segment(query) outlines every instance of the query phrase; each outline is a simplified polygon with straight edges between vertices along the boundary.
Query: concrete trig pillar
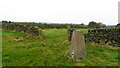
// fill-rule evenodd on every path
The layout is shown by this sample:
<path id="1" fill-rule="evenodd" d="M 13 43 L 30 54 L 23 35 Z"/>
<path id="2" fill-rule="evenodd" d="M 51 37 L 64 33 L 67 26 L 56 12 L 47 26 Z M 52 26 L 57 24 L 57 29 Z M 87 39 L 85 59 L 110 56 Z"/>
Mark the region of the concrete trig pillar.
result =
<path id="1" fill-rule="evenodd" d="M 71 57 L 72 58 L 77 60 L 81 59 L 86 55 L 85 48 L 85 43 L 84 36 L 83 32 L 79 31 L 73 31 L 71 42 L 70 49 L 68 53 L 67 52 L 67 56 Z"/>

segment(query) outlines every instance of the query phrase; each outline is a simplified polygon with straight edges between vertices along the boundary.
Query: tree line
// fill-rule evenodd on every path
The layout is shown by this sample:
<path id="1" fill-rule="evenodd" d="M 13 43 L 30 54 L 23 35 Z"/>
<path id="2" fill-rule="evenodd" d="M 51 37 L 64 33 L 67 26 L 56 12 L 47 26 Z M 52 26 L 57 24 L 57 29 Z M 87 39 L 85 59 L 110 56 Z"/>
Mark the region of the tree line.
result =
<path id="1" fill-rule="evenodd" d="M 16 22 L 6 21 L 2 21 L 2 23 L 15 23 L 24 24 L 30 26 L 37 26 L 42 29 L 53 28 L 57 28 L 58 29 L 63 28 L 67 28 L 67 26 L 71 26 L 71 28 L 92 28 L 90 29 L 99 28 L 106 28 L 107 26 L 101 22 L 98 22 L 98 23 L 94 21 L 89 22 L 88 25 L 83 24 L 85 23 L 77 24 L 54 24 L 42 23 L 28 22 Z M 120 27 L 120 23 L 119 22 L 116 26 L 117 28 Z"/>

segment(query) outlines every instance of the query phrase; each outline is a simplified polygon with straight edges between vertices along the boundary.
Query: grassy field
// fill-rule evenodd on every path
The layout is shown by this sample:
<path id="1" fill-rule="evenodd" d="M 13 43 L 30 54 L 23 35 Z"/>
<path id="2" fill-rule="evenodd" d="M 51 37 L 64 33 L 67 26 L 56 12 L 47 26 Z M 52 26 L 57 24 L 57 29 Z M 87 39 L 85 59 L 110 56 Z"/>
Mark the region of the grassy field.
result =
<path id="1" fill-rule="evenodd" d="M 39 38 L 28 35 L 23 33 L 17 32 L 12 32 L 4 30 L 0 30 L 2 31 L 2 50 L 2 54 L 3 66 L 117 66 L 118 64 L 118 49 L 117 49 L 114 47 L 102 46 L 98 46 L 94 45 L 86 44 L 86 55 L 83 60 L 79 61 L 81 62 L 76 63 L 75 60 L 67 58 L 68 57 L 64 56 L 66 52 L 69 48 L 70 44 L 66 39 L 67 39 L 66 29 L 46 29 L 44 30 L 43 31 L 43 39 L 39 39 Z M 85 33 L 87 33 L 88 29 L 76 29 L 83 31 Z"/>
<path id="2" fill-rule="evenodd" d="M 2 66 L 2 31 L 0 31 L 0 66 Z"/>

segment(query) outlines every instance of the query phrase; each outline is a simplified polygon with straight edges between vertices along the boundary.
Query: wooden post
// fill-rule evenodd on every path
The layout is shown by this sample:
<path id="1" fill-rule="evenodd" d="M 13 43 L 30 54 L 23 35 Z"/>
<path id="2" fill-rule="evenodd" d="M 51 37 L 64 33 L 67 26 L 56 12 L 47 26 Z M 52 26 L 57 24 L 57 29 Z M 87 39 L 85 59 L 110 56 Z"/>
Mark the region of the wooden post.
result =
<path id="1" fill-rule="evenodd" d="M 71 42 L 71 44 L 69 52 L 66 54 L 67 56 L 77 60 L 82 59 L 85 55 L 86 54 L 85 49 L 85 43 L 84 36 L 83 32 L 79 31 L 73 31 Z"/>

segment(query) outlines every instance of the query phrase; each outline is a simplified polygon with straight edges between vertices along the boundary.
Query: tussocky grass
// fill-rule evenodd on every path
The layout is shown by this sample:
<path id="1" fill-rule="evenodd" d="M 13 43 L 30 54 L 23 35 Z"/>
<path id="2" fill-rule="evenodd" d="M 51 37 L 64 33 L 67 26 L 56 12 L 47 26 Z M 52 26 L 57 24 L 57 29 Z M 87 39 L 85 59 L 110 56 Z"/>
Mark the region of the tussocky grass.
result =
<path id="1" fill-rule="evenodd" d="M 2 56 L 3 66 L 117 66 L 118 64 L 118 54 L 119 54 L 117 49 L 111 49 L 99 46 L 93 46 L 90 44 L 86 44 L 86 56 L 80 61 L 76 63 L 75 60 L 69 58 L 65 56 L 66 51 L 68 51 L 70 44 L 66 39 L 67 39 L 67 30 L 65 29 L 44 29 L 43 32 L 43 37 L 44 38 L 40 39 L 34 36 L 31 36 L 27 34 L 19 32 L 15 32 L 4 30 L 2 30 Z M 87 33 L 88 29 L 76 29 L 83 31 L 85 33 Z M 17 41 L 14 39 L 20 39 L 20 38 L 24 39 L 21 41 Z"/>

